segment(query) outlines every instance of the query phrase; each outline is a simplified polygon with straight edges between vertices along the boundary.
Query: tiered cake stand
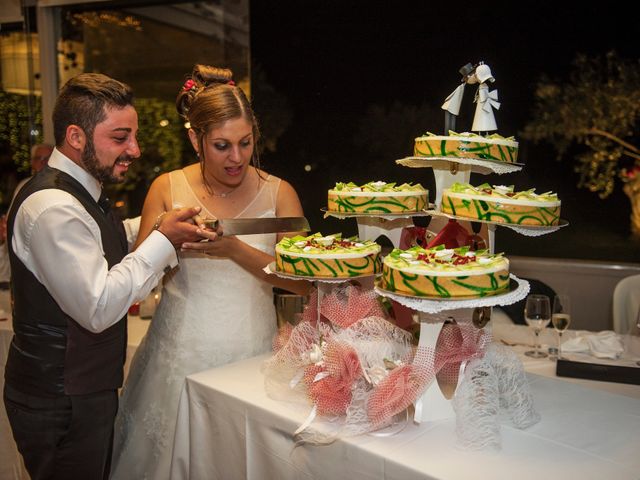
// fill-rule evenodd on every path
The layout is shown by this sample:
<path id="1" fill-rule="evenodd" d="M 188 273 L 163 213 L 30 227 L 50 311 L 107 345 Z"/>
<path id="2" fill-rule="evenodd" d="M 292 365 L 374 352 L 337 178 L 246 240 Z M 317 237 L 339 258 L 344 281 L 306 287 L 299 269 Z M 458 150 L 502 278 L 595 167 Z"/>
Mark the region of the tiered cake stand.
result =
<path id="1" fill-rule="evenodd" d="M 401 248 L 400 243 L 404 229 L 414 226 L 414 217 L 431 216 L 429 225 L 430 233 L 435 233 L 451 220 L 469 221 L 473 225 L 486 225 L 489 250 L 494 253 L 496 227 L 509 228 L 525 236 L 538 236 L 553 232 L 566 225 L 567 221 L 561 220 L 559 225 L 548 227 L 525 226 L 472 219 L 443 214 L 440 210 L 442 192 L 455 182 L 469 183 L 470 173 L 487 174 L 491 173 L 502 174 L 513 173 L 522 169 L 523 164 L 454 157 L 419 157 L 411 156 L 395 161 L 400 165 L 412 168 L 431 168 L 434 174 L 436 194 L 435 203 L 422 212 L 391 214 L 380 213 L 362 214 L 324 211 L 326 215 L 342 219 L 353 218 L 357 219 L 359 238 L 374 240 L 385 235 L 396 248 Z M 484 328 L 491 316 L 491 307 L 513 304 L 525 298 L 529 291 L 529 283 L 511 274 L 510 291 L 499 295 L 468 299 L 450 299 L 415 297 L 402 295 L 384 290 L 373 284 L 373 276 L 367 279 L 378 295 L 386 297 L 412 310 L 420 319 L 420 335 L 419 346 L 435 350 L 443 325 L 447 322 L 471 322 L 478 328 Z M 425 389 L 422 395 L 415 403 L 414 421 L 418 423 L 454 417 L 451 401 L 456 388 L 442 387 L 434 380 Z M 318 287 L 318 306 L 322 295 L 337 280 L 312 279 L 305 276 L 305 280 L 316 280 Z M 456 126 L 450 109 L 445 114 L 445 131 Z M 480 62 L 484 77 L 480 76 L 476 81 L 485 83 L 488 67 Z M 464 362 L 459 366 L 458 383 L 466 366 Z M 451 95 L 459 94 L 458 109 L 464 84 Z M 473 77 L 466 72 L 463 80 L 470 84 Z M 449 106 L 449 97 L 442 108 Z"/>

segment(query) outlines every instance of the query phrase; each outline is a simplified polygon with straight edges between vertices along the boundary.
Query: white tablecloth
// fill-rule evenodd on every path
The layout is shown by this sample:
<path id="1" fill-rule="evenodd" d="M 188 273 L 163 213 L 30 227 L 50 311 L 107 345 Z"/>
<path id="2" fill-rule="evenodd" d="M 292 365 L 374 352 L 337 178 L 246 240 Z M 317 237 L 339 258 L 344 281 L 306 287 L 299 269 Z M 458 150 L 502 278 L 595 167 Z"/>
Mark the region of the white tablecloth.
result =
<path id="1" fill-rule="evenodd" d="M 339 440 L 328 446 L 301 446 L 294 448 L 291 434 L 305 419 L 307 412 L 293 405 L 273 400 L 266 396 L 260 367 L 266 355 L 189 376 L 181 399 L 176 436 L 172 479 L 210 480 L 217 479 L 335 479 L 339 478 L 408 480 L 413 479 L 539 479 L 544 478 L 581 479 L 638 479 L 640 470 L 640 400 L 585 387 L 557 379 L 528 374 L 536 407 L 543 420 L 523 432 L 505 424 L 501 428 L 502 451 L 465 452 L 455 446 L 455 419 L 408 426 L 397 435 L 385 438 L 369 435 Z"/>

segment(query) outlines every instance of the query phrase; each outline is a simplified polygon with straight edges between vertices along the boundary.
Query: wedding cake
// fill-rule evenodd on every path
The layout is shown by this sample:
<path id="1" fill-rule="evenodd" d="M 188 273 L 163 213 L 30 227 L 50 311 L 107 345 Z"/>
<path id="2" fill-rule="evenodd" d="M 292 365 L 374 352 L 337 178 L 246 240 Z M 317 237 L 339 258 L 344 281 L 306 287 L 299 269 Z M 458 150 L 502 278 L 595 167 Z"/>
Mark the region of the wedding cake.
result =
<path id="1" fill-rule="evenodd" d="M 492 186 L 487 183 L 475 187 L 465 183 L 454 183 L 448 188 L 444 190 L 442 196 L 441 209 L 443 213 L 465 218 L 527 226 L 549 226 L 558 225 L 560 217 L 560 201 L 555 193 L 548 192 L 536 194 L 534 189 L 516 192 L 513 186 Z"/>
<path id="2" fill-rule="evenodd" d="M 428 191 L 419 184 L 405 183 L 399 185 L 382 181 L 368 182 L 363 185 L 358 185 L 352 182 L 347 183 L 337 182 L 334 188 L 328 190 L 328 211 L 339 213 L 375 213 L 379 214 L 390 213 L 419 212 L 428 205 Z"/>
<path id="3" fill-rule="evenodd" d="M 487 250 L 470 251 L 469 247 L 448 249 L 442 245 L 428 249 L 416 246 L 406 250 L 394 249 L 384 260 L 380 287 L 390 292 L 417 297 L 460 298 L 482 297 L 501 293 L 509 289 L 509 260 L 500 254 L 492 254 Z"/>
<path id="4" fill-rule="evenodd" d="M 472 133 L 457 133 L 450 131 L 448 136 L 436 135 L 429 132 L 415 139 L 414 148 L 414 156 L 435 159 L 446 159 L 453 160 L 457 158 L 464 159 L 486 160 L 510 163 L 517 163 L 519 143 L 512 137 L 505 138 L 497 134 L 483 136 Z"/>
<path id="5" fill-rule="evenodd" d="M 283 239 L 276 245 L 275 254 L 275 265 L 278 272 L 297 276 L 327 278 L 348 278 L 358 276 L 373 275 L 380 272 L 381 264 L 380 255 L 381 247 L 373 241 L 362 241 L 355 237 L 345 239 L 339 234 L 324 236 L 319 233 L 308 236 L 297 236 Z"/>

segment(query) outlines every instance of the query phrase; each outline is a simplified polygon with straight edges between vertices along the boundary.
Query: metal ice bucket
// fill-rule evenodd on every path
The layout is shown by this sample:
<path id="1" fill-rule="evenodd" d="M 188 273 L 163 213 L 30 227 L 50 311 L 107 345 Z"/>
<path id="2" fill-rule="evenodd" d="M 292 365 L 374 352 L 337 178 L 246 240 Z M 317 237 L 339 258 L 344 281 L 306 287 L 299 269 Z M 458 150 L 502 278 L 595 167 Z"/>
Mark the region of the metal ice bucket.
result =
<path id="1" fill-rule="evenodd" d="M 290 323 L 292 325 L 297 325 L 299 318 L 298 314 L 302 313 L 308 297 L 297 295 L 274 287 L 274 302 L 276 309 L 278 329 L 286 323 Z"/>

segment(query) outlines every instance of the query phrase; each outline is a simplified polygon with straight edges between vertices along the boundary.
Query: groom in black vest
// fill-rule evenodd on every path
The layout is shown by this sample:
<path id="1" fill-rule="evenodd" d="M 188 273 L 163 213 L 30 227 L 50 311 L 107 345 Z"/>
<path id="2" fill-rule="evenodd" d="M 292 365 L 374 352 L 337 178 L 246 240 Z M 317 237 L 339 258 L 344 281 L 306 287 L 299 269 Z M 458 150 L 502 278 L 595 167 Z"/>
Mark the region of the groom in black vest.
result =
<path id="1" fill-rule="evenodd" d="M 8 216 L 8 243 L 12 273 L 13 321 L 14 335 L 6 364 L 4 400 L 14 437 L 32 479 L 107 479 L 109 474 L 114 419 L 117 408 L 117 390 L 122 384 L 126 345 L 126 316 L 129 305 L 147 296 L 165 272 L 178 264 L 175 248 L 183 243 L 215 238 L 215 234 L 203 233 L 189 220 L 200 211 L 194 207 L 170 211 L 156 222 L 156 230 L 133 253 L 127 253 L 137 234 L 135 223 L 127 231 L 114 216 L 102 192 L 103 183 L 123 181 L 129 166 L 140 154 L 137 140 L 138 120 L 130 87 L 102 74 L 81 74 L 66 83 L 57 99 L 53 114 L 56 147 L 46 168 L 33 177 L 18 193 Z"/>

